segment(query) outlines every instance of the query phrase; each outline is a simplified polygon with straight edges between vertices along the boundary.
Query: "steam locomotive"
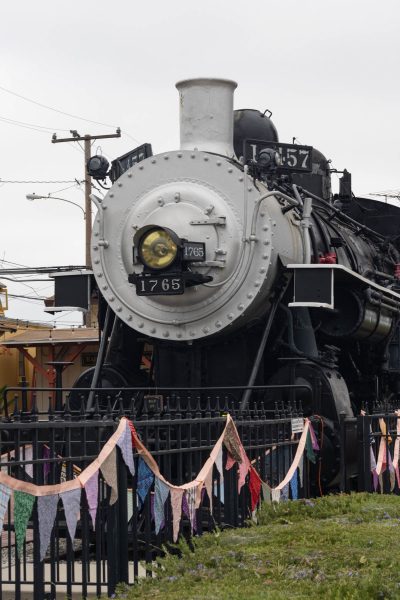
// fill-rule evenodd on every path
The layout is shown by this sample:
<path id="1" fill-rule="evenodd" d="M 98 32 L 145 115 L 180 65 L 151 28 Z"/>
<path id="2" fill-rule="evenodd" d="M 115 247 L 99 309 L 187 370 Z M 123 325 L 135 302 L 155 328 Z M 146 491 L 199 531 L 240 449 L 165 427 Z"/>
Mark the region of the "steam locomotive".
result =
<path id="1" fill-rule="evenodd" d="M 339 194 L 332 195 L 330 162 L 317 150 L 309 146 L 281 143 L 270 115 L 256 110 L 233 110 L 234 81 L 215 79 L 195 79 L 178 82 L 180 113 L 180 148 L 153 156 L 149 144 L 143 145 L 127 169 L 127 155 L 114 162 L 109 173 L 102 157 L 92 157 L 88 163 L 89 174 L 101 181 L 108 173 L 114 183 L 103 199 L 92 196 L 98 210 L 93 230 L 92 247 L 93 272 L 100 294 L 100 326 L 103 332 L 97 366 L 78 380 L 77 386 L 176 388 L 225 388 L 242 410 L 259 401 L 272 408 L 277 400 L 286 400 L 294 391 L 283 386 L 297 384 L 296 399 L 302 401 L 304 415 L 320 414 L 324 427 L 325 482 L 333 479 L 337 471 L 340 414 L 351 416 L 377 402 L 396 400 L 399 394 L 400 348 L 399 322 L 400 296 L 399 208 L 353 195 L 350 172 L 342 171 Z M 144 351 L 150 358 L 150 368 L 145 372 L 141 367 Z M 258 392 L 252 386 L 279 386 Z"/>

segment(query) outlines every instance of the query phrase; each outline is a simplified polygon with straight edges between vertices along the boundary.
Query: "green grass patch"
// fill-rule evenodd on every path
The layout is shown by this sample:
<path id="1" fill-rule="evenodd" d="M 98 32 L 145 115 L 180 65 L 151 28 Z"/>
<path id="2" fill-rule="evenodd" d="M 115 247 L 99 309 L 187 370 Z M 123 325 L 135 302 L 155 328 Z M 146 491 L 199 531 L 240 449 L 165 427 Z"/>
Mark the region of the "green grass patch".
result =
<path id="1" fill-rule="evenodd" d="M 354 494 L 350 495 L 332 496 L 314 500 L 288 502 L 277 505 L 264 505 L 258 516 L 259 523 L 244 529 L 226 530 L 194 539 L 195 552 L 191 552 L 184 541 L 180 543 L 182 558 L 168 555 L 161 560 L 154 579 L 143 579 L 136 585 L 119 593 L 118 598 L 127 600 L 151 598 L 178 600 L 248 600 L 264 598 L 274 600 L 321 598 L 325 600 L 378 599 L 388 598 L 400 599 L 400 547 L 398 539 L 400 530 L 400 498 L 395 496 L 383 496 L 375 494 Z"/>

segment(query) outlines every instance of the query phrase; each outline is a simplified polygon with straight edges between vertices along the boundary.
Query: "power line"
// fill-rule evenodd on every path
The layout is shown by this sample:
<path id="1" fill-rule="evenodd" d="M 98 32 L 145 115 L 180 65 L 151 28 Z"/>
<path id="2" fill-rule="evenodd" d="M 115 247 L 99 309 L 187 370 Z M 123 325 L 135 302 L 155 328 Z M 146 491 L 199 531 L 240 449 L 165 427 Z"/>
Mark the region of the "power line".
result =
<path id="1" fill-rule="evenodd" d="M 76 179 L 74 180 L 54 180 L 50 181 L 40 180 L 7 180 L 0 178 L 0 183 L 9 184 L 28 184 L 26 183 L 33 184 L 67 184 L 72 183 L 76 184 L 77 183 Z M 78 183 L 84 183 L 82 182 L 84 181 L 80 182 Z"/>
<path id="2" fill-rule="evenodd" d="M 26 101 L 41 107 L 52 111 L 61 114 L 77 119 L 91 123 L 108 127 L 115 128 L 116 126 L 92 120 L 87 119 L 55 108 L 41 103 L 10 90 L 1 86 L 0 85 L 0 90 L 22 99 Z"/>
<path id="3" fill-rule="evenodd" d="M 8 124 L 23 127 L 29 128 L 41 131 L 46 134 L 50 132 L 56 131 L 60 131 L 69 132 L 69 130 L 65 129 L 57 128 L 53 128 L 17 120 L 6 117 L 0 116 L 0 120 Z"/>

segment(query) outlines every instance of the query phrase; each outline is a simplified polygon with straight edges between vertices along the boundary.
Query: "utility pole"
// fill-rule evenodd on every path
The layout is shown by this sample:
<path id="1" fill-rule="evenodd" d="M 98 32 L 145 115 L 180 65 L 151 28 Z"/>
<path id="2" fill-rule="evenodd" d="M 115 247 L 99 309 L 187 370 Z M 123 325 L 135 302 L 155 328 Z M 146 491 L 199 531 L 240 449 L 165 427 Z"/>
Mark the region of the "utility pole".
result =
<path id="1" fill-rule="evenodd" d="M 75 130 L 70 130 L 73 137 L 58 139 L 56 134 L 54 133 L 52 137 L 52 143 L 76 142 L 83 141 L 84 143 L 84 168 L 85 190 L 85 263 L 87 268 L 91 269 L 91 254 L 90 249 L 92 230 L 92 210 L 90 197 L 92 190 L 91 178 L 87 171 L 86 165 L 91 155 L 91 142 L 100 139 L 117 138 L 121 137 L 121 131 L 118 127 L 115 134 L 92 135 L 86 134 L 82 136 Z M 86 326 L 90 326 L 90 306 L 86 314 L 85 321 Z"/>
<path id="2" fill-rule="evenodd" d="M 84 141 L 84 166 L 85 188 L 85 212 L 86 216 L 85 233 L 85 263 L 88 268 L 91 268 L 91 257 L 90 248 L 92 229 L 92 212 L 90 196 L 92 191 L 91 188 L 91 178 L 87 172 L 86 166 L 91 154 L 91 142 L 99 139 L 116 138 L 121 137 L 121 131 L 118 127 L 115 134 L 93 135 L 85 134 L 84 136 L 80 136 L 76 130 L 71 130 L 72 136 L 74 137 L 58 139 L 56 134 L 53 134 L 52 139 L 52 143 L 76 142 L 80 141 Z"/>

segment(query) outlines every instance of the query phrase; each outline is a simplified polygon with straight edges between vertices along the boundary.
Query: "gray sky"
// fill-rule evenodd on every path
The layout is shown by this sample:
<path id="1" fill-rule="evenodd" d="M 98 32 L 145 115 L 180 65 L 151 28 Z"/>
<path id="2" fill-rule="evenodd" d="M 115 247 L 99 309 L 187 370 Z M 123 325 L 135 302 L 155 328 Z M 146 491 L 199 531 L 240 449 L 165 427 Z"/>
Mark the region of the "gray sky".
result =
<path id="1" fill-rule="evenodd" d="M 377 190 L 400 189 L 399 94 L 400 4 L 397 0 L 374 1 L 368 0 L 285 0 L 254 0 L 246 4 L 235 0 L 155 0 L 151 2 L 90 0 L 65 2 L 21 0 L 17 3 L 2 3 L 0 86 L 50 107 L 108 125 L 95 125 L 38 106 L 0 90 L 0 179 L 5 180 L 79 180 L 83 178 L 83 155 L 77 144 L 51 144 L 51 132 L 76 129 L 82 134 L 113 133 L 113 126 L 120 126 L 124 135 L 120 140 L 99 141 L 104 155 L 111 159 L 146 141 L 152 143 L 154 153 L 178 148 L 178 99 L 175 82 L 186 77 L 209 76 L 232 78 L 238 82 L 234 108 L 271 109 L 281 140 L 289 143 L 295 135 L 301 143 L 315 146 L 333 161 L 333 167 L 352 171 L 354 192 L 360 196 Z M 52 194 L 83 204 L 83 190 L 69 184 L 9 184 L 0 185 L 1 214 L 0 259 L 30 266 L 84 264 L 84 225 L 81 211 L 65 203 L 48 200 L 26 201 L 26 193 Z M 38 302 L 11 299 L 8 316 L 48 321 Z M 9 283 L 9 289 L 13 294 L 35 295 L 30 287 Z M 39 295 L 52 293 L 51 283 L 30 283 Z M 57 322 L 80 322 L 79 316 L 62 314 Z M 16 126 L 3 119 L 33 124 L 37 129 Z"/>

